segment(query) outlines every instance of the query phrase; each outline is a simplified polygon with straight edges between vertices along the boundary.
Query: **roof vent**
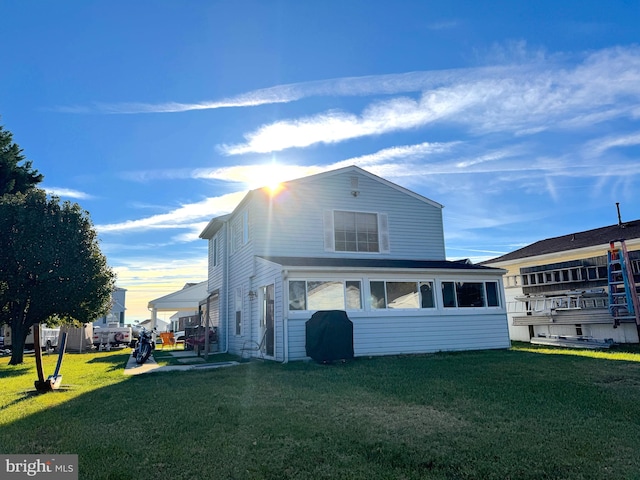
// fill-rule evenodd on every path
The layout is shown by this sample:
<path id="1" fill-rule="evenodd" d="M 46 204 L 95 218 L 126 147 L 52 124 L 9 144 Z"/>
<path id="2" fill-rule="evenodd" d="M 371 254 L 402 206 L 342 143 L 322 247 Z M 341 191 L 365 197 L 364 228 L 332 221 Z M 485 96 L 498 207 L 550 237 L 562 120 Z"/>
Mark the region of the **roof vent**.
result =
<path id="1" fill-rule="evenodd" d="M 359 196 L 359 178 L 354 176 L 350 178 L 351 191 L 351 195 L 355 197 Z"/>

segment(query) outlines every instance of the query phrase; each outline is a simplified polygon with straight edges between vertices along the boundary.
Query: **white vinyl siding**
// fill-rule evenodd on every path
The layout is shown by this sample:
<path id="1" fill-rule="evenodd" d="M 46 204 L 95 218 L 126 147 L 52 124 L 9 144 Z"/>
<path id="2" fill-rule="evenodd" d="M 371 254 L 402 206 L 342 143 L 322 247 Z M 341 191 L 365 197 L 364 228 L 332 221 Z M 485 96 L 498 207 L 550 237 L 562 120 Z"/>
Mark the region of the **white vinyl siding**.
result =
<path id="1" fill-rule="evenodd" d="M 244 211 L 241 215 L 239 215 L 233 220 L 232 227 L 232 240 L 231 238 L 232 246 L 232 253 L 239 251 L 242 247 L 248 243 L 249 239 L 249 222 L 248 211 Z"/>
<path id="2" fill-rule="evenodd" d="M 399 272 L 383 278 L 364 275 L 356 281 L 362 287 L 363 309 L 345 310 L 354 327 L 354 354 L 358 356 L 404 354 L 483 349 L 506 348 L 510 346 L 506 313 L 501 291 L 502 285 L 498 277 L 473 274 L 454 274 L 416 275 L 412 278 Z M 289 360 L 306 358 L 306 343 L 305 323 L 315 311 L 299 302 L 300 310 L 290 309 L 286 310 L 288 332 Z M 446 308 L 442 294 L 442 285 L 451 285 L 455 301 L 455 285 L 464 279 L 466 283 L 483 286 L 486 306 L 473 308 Z M 301 291 L 306 293 L 307 283 L 315 285 L 321 280 L 328 283 L 338 281 L 335 275 L 318 276 L 311 273 L 297 272 L 295 278 L 289 278 L 284 286 L 289 294 L 291 282 L 296 282 Z M 376 283 L 383 287 L 385 299 L 390 305 L 385 308 L 372 308 L 370 301 Z"/>
<path id="3" fill-rule="evenodd" d="M 324 250 L 330 252 L 335 250 L 335 246 L 334 239 L 335 241 L 334 226 L 334 220 L 333 211 L 327 210 L 323 213 L 324 223 Z"/>
<path id="4" fill-rule="evenodd" d="M 218 233 L 218 263 L 210 262 L 209 285 L 221 288 L 220 306 L 221 342 L 228 340 L 228 352 L 240 355 L 246 345 L 262 341 L 264 330 L 260 323 L 262 305 L 259 299 L 250 300 L 248 291 L 263 292 L 266 286 L 274 285 L 274 359 L 279 361 L 305 358 L 305 323 L 316 309 L 343 308 L 354 323 L 354 346 L 356 355 L 371 355 L 509 347 L 505 313 L 503 307 L 485 308 L 443 308 L 441 293 L 441 281 L 483 281 L 496 278 L 500 296 L 501 282 L 496 274 L 461 273 L 459 277 L 453 271 L 446 275 L 415 272 L 361 269 L 356 271 L 341 267 L 337 270 L 280 265 L 261 257 L 383 258 L 445 260 L 441 206 L 401 191 L 368 175 L 355 174 L 358 181 L 352 184 L 353 172 L 292 183 L 278 194 L 271 196 L 260 190 L 253 191 Z M 336 251 L 334 216 L 336 211 L 374 214 L 377 220 L 378 252 Z M 370 305 L 370 281 L 381 281 L 392 286 L 393 282 L 412 284 L 408 299 L 412 308 L 399 308 L 398 297 L 384 299 L 389 305 L 383 309 L 372 309 Z M 301 294 L 290 292 L 291 282 L 299 282 Z M 493 292 L 488 290 L 485 297 L 489 303 Z M 210 244 L 210 260 L 215 249 Z"/>
<path id="5" fill-rule="evenodd" d="M 510 347 L 506 317 L 506 313 L 487 310 L 479 312 L 465 309 L 466 314 L 426 315 L 420 310 L 395 310 L 392 319 L 387 316 L 374 316 L 367 312 L 348 312 L 348 316 L 354 327 L 354 352 L 356 357 L 367 356 L 410 354 L 450 351 L 501 349 Z M 288 319 L 289 360 L 306 359 L 305 338 L 305 323 L 309 317 L 297 317 Z"/>
<path id="6" fill-rule="evenodd" d="M 249 205 L 249 236 L 256 255 L 271 256 L 316 257 L 320 256 L 345 257 L 367 257 L 378 256 L 399 259 L 415 259 L 446 260 L 442 223 L 442 208 L 399 191 L 372 178 L 358 175 L 358 197 L 351 195 L 351 174 L 324 177 L 315 181 L 293 182 L 278 194 L 271 196 L 261 191 L 251 192 L 254 198 Z M 379 253 L 336 251 L 334 243 L 333 211 L 346 211 L 372 213 L 378 214 L 379 244 Z"/>

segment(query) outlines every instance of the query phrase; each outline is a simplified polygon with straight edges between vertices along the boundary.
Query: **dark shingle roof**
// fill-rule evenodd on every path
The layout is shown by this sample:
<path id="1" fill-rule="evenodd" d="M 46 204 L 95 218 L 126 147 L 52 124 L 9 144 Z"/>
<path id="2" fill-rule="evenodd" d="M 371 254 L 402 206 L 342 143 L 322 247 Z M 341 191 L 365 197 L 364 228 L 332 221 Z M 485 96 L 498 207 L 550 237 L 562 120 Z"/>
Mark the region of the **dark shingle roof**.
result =
<path id="1" fill-rule="evenodd" d="M 363 259 L 357 258 L 311 257 L 296 257 L 262 256 L 265 260 L 285 266 L 294 267 L 336 267 L 359 268 L 383 268 L 406 269 L 442 269 L 465 270 L 483 270 L 488 271 L 497 269 L 485 266 L 471 264 L 464 261 L 428 260 L 384 259 L 367 258 Z"/>
<path id="2" fill-rule="evenodd" d="M 610 241 L 623 239 L 626 240 L 640 238 L 640 219 L 625 223 L 612 225 L 595 229 L 542 240 L 529 245 L 504 255 L 481 263 L 484 264 L 507 261 L 524 258 L 583 248 L 608 244 Z"/>

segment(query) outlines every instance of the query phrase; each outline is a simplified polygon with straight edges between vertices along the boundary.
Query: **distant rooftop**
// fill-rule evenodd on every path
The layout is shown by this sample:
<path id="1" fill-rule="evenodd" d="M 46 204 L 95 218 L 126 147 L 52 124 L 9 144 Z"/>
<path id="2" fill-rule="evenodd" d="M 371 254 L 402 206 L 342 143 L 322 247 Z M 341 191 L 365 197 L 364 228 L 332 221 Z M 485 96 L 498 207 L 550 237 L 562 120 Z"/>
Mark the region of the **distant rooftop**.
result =
<path id="1" fill-rule="evenodd" d="M 628 240 L 640 238 L 640 220 L 634 220 L 634 221 L 617 224 L 586 231 L 573 233 L 539 241 L 504 255 L 480 263 L 485 264 L 507 261 L 536 256 L 607 244 L 612 241 L 621 239 Z"/>

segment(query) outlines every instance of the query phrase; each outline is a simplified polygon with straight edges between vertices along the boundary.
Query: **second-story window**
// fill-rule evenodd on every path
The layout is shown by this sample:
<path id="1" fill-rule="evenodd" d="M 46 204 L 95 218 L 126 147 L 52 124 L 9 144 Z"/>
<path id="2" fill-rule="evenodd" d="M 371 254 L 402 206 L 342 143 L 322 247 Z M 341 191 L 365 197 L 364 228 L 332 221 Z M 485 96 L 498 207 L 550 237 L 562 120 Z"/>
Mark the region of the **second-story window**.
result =
<path id="1" fill-rule="evenodd" d="M 379 252 L 378 229 L 378 224 L 377 215 L 372 213 L 367 213 L 336 211 L 334 213 L 334 224 L 335 246 L 335 251 L 374 252 Z"/>
<path id="2" fill-rule="evenodd" d="M 386 214 L 349 211 L 326 211 L 324 220 L 325 226 L 325 250 L 340 252 L 359 252 L 374 253 L 389 252 L 388 222 Z"/>

